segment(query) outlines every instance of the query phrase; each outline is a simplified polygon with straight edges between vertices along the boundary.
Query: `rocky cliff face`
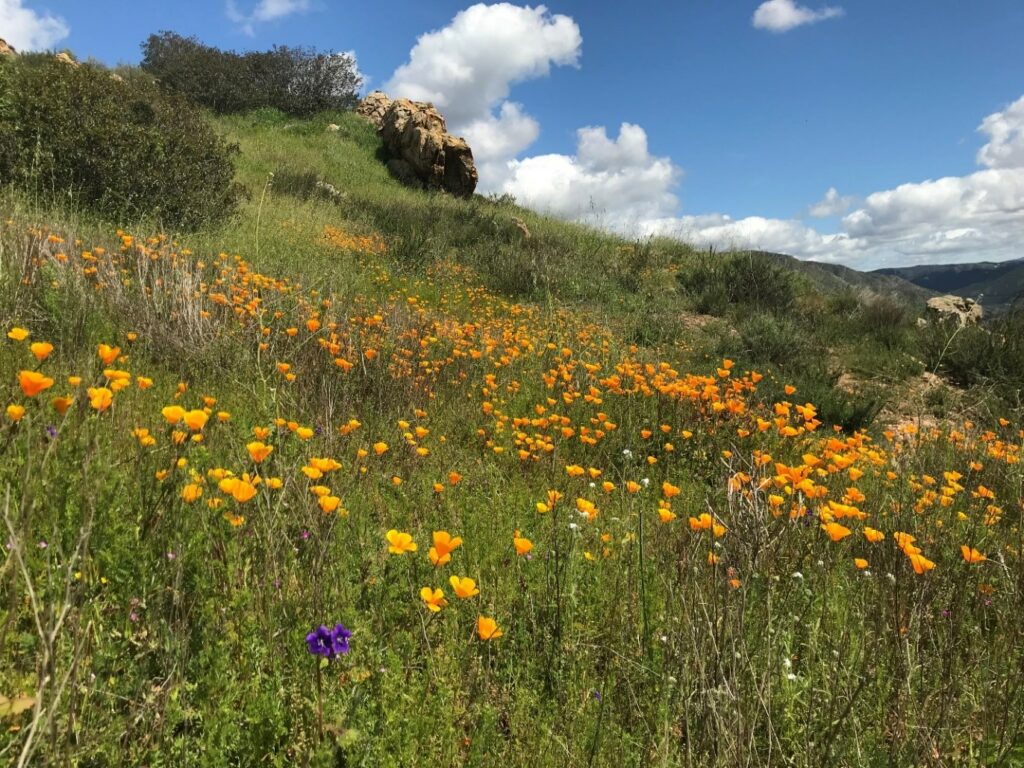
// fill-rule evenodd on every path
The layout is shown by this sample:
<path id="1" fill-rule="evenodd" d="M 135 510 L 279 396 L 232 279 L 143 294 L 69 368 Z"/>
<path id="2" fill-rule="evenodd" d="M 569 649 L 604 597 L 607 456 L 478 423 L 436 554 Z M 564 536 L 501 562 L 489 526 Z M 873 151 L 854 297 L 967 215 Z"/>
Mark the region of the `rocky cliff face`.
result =
<path id="1" fill-rule="evenodd" d="M 403 99 L 392 100 L 379 91 L 369 94 L 355 110 L 375 124 L 384 142 L 388 157 L 388 168 L 394 175 L 405 183 L 427 189 L 439 189 L 461 197 L 470 197 L 474 193 L 478 178 L 471 150 L 465 140 L 448 133 L 444 118 L 431 104 Z"/>
<path id="2" fill-rule="evenodd" d="M 6 56 L 11 57 L 16 56 L 16 50 L 11 46 L 4 40 L 0 37 L 0 57 Z"/>

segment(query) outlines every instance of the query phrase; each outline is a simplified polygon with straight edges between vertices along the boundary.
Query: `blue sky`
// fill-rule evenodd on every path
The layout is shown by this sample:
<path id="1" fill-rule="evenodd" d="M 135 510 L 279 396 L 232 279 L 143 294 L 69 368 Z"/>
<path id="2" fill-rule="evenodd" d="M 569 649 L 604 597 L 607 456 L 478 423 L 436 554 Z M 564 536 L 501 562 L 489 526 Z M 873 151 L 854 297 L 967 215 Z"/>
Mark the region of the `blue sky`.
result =
<path id="1" fill-rule="evenodd" d="M 890 264 L 1024 257 L 1024 55 L 1024 4 L 1018 0 L 827 0 L 700 0 L 609 2 L 549 2 L 543 7 L 438 1 L 251 0 L 157 3 L 104 0 L 0 0 L 0 35 L 26 47 L 64 47 L 111 64 L 139 60 L 139 43 L 151 32 L 168 28 L 225 48 L 265 48 L 276 43 L 354 52 L 372 87 L 437 101 L 455 129 L 467 136 L 478 157 L 484 191 L 508 191 L 532 207 L 626 231 L 668 233 L 703 243 L 764 247 L 865 268 Z M 453 63 L 467 77 L 455 87 L 437 74 L 439 65 Z M 31 37 L 31 25 L 49 27 Z"/>

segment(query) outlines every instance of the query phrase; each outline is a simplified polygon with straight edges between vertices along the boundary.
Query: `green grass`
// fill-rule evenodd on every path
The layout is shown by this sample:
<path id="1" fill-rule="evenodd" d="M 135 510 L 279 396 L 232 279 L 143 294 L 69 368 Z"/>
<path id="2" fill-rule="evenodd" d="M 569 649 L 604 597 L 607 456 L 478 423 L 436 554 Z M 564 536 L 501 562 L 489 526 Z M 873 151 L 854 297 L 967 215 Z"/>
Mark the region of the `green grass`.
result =
<path id="1" fill-rule="evenodd" d="M 237 175 L 249 194 L 237 215 L 213 228 L 137 248 L 153 225 L 132 221 L 130 248 L 114 234 L 117 224 L 5 194 L 0 239 L 0 331 L 20 325 L 56 349 L 38 365 L 24 343 L 0 337 L 1 402 L 27 408 L 19 422 L 0 414 L 0 503 L 9 546 L 0 569 L 0 695 L 34 697 L 37 708 L 7 719 L 0 749 L 33 764 L 108 765 L 1014 765 L 1024 756 L 1022 615 L 1020 422 L 1005 408 L 970 427 L 952 421 L 939 431 L 858 432 L 918 369 L 915 329 L 891 333 L 891 311 L 822 296 L 808 278 L 778 278 L 767 302 L 756 270 L 741 289 L 705 270 L 710 256 L 669 241 L 635 243 L 488 199 L 466 201 L 405 189 L 386 175 L 371 127 L 351 115 L 327 114 L 304 122 L 264 111 L 213 121 L 239 148 Z M 111 365 L 154 382 L 115 392 L 110 410 L 94 410 L 85 391 L 108 381 L 95 351 L 99 343 L 119 344 L 127 358 Z M 351 654 L 319 667 L 303 643 L 311 627 L 341 621 L 353 631 Z M 201 442 L 175 443 L 160 410 L 170 404 L 211 411 Z M 840 518 L 853 535 L 832 543 L 817 518 L 830 500 L 870 515 Z M 223 470 L 265 477 L 254 499 L 238 503 L 218 487 Z M 897 531 L 911 532 L 936 569 L 919 576 L 892 539 Z M 434 569 L 427 557 L 433 530 L 463 537 L 448 566 Z M 55 380 L 50 391 L 31 399 L 18 386 L 18 371 L 36 368 Z M 871 385 L 854 397 L 832 386 L 853 361 Z M 348 515 L 322 513 L 309 487 L 320 483 L 340 498 Z M 389 555 L 384 534 L 391 528 L 412 533 L 418 552 Z M 257 426 L 275 451 L 257 468 L 246 451 Z M 452 574 L 476 578 L 481 594 L 459 601 L 447 582 Z M 302 473 L 313 457 L 334 457 L 342 468 L 314 481 Z M 450 604 L 436 615 L 417 596 L 422 586 L 443 587 Z M 478 615 L 495 618 L 504 636 L 485 643 L 474 632 Z M 315 176 L 343 193 L 339 201 L 306 194 Z M 705 511 L 727 529 L 722 536 L 690 527 Z M 959 553 L 963 543 L 979 548 L 990 561 L 969 567 Z M 776 480 L 787 467 L 800 467 L 815 486 Z M 535 544 L 529 558 L 515 555 L 515 530 Z M 49 404 L 57 394 L 76 397 L 63 418 Z M 536 510 L 551 489 L 565 495 L 546 515 Z M 202 499 L 188 504 L 180 494 L 189 483 L 203 486 Z M 577 512 L 577 497 L 598 505 L 593 522 Z M 602 471 L 593 481 L 566 472 L 573 464 Z M 864 524 L 885 531 L 885 542 L 867 544 Z M 356 246 L 362 236 L 387 245 L 380 254 Z M 345 248 L 324 238 L 327 227 L 350 238 Z M 132 430 L 148 429 L 157 442 L 145 447 Z M 302 441 L 286 422 L 316 431 Z M 663 523 L 660 500 L 677 516 Z"/>

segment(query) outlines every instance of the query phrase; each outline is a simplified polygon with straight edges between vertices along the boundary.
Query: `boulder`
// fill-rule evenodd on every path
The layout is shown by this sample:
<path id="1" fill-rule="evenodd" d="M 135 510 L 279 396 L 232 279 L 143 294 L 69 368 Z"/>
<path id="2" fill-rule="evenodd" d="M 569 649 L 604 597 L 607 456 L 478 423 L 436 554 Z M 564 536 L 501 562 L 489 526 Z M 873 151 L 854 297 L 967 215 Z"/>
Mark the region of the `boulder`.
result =
<path id="1" fill-rule="evenodd" d="M 4 40 L 5 39 L 0 38 L 0 57 L 13 57 L 17 55 L 16 50 Z"/>
<path id="2" fill-rule="evenodd" d="M 355 110 L 357 114 L 364 116 L 374 124 L 379 130 L 383 124 L 384 115 L 392 102 L 387 95 L 380 91 L 374 91 L 364 98 L 357 106 Z"/>
<path id="3" fill-rule="evenodd" d="M 928 299 L 927 304 L 928 312 L 940 320 L 955 319 L 960 326 L 975 325 L 981 321 L 984 313 L 981 304 L 973 299 L 952 295 L 944 295 Z"/>
<path id="4" fill-rule="evenodd" d="M 66 52 L 60 52 L 54 55 L 56 60 L 73 68 L 79 68 L 81 65 L 71 55 Z"/>
<path id="5" fill-rule="evenodd" d="M 404 99 L 391 100 L 382 92 L 373 92 L 361 102 L 356 111 L 375 124 L 384 143 L 388 167 L 392 174 L 404 183 L 427 189 L 439 189 L 460 197 L 470 197 L 474 192 L 478 179 L 471 149 L 465 140 L 448 133 L 445 120 L 432 104 Z"/>

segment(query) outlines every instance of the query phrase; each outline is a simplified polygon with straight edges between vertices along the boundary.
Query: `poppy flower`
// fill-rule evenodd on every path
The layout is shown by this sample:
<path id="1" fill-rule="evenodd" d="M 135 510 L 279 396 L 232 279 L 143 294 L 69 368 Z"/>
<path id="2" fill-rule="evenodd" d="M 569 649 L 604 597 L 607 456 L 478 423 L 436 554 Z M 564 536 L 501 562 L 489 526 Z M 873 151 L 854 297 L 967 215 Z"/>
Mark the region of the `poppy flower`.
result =
<path id="1" fill-rule="evenodd" d="M 665 498 L 668 499 L 678 496 L 681 491 L 680 487 L 673 485 L 666 480 L 662 485 L 662 491 Z"/>
<path id="2" fill-rule="evenodd" d="M 461 599 L 467 599 L 479 594 L 480 590 L 478 589 L 474 580 L 468 577 L 460 577 L 452 575 L 449 580 L 457 597 Z"/>
<path id="3" fill-rule="evenodd" d="M 165 406 L 161 411 L 161 414 L 167 423 L 171 425 L 175 425 L 182 421 L 186 413 L 185 409 L 177 405 Z"/>
<path id="4" fill-rule="evenodd" d="M 97 388 L 88 388 L 87 392 L 89 399 L 90 407 L 101 413 L 109 409 L 112 403 L 113 395 L 112 391 L 104 386 Z"/>
<path id="5" fill-rule="evenodd" d="M 851 534 L 851 530 L 840 524 L 835 522 L 830 522 L 822 525 L 821 528 L 829 537 L 833 542 L 837 542 Z"/>
<path id="6" fill-rule="evenodd" d="M 13 327 L 8 331 L 7 336 L 10 339 L 17 342 L 22 342 L 30 336 L 30 332 L 26 329 L 19 327 Z"/>
<path id="7" fill-rule="evenodd" d="M 480 639 L 484 641 L 494 640 L 500 637 L 504 634 L 498 627 L 496 621 L 492 618 L 486 617 L 482 615 L 478 617 L 477 626 L 477 632 Z"/>
<path id="8" fill-rule="evenodd" d="M 691 530 L 696 531 L 711 529 L 714 523 L 712 516 L 708 513 L 702 513 L 698 518 L 690 516 L 688 520 Z"/>
<path id="9" fill-rule="evenodd" d="M 962 545 L 960 549 L 965 562 L 969 564 L 977 564 L 986 561 L 987 557 L 978 550 L 972 547 Z"/>
<path id="10" fill-rule="evenodd" d="M 185 412 L 182 419 L 192 432 L 200 432 L 205 426 L 209 417 L 205 411 L 196 409 Z"/>
<path id="11" fill-rule="evenodd" d="M 576 507 L 579 512 L 587 517 L 588 521 L 593 521 L 598 514 L 598 511 L 595 504 L 592 502 L 583 498 L 576 498 Z"/>
<path id="12" fill-rule="evenodd" d="M 527 538 L 521 536 L 519 530 L 517 530 L 513 538 L 513 542 L 516 554 L 522 556 L 528 554 L 533 548 L 533 543 Z"/>
<path id="13" fill-rule="evenodd" d="M 432 589 L 426 586 L 420 590 L 420 596 L 428 609 L 432 612 L 439 612 L 447 603 L 443 591 L 439 588 Z"/>
<path id="14" fill-rule="evenodd" d="M 117 360 L 121 353 L 120 347 L 112 347 L 107 344 L 100 344 L 97 349 L 97 353 L 103 363 L 108 366 L 112 364 Z"/>
<path id="15" fill-rule="evenodd" d="M 255 441 L 247 444 L 246 448 L 252 460 L 258 464 L 264 461 L 274 451 L 273 446 L 265 444 L 261 442 Z"/>
<path id="16" fill-rule="evenodd" d="M 233 477 L 223 479 L 219 482 L 218 487 L 221 492 L 231 496 L 239 503 L 244 503 L 252 499 L 257 493 L 255 486 L 247 480 Z"/>
<path id="17" fill-rule="evenodd" d="M 321 496 L 318 501 L 319 507 L 326 515 L 334 512 L 339 508 L 341 501 L 340 497 L 328 495 L 326 496 Z"/>
<path id="18" fill-rule="evenodd" d="M 16 422 L 20 421 L 24 416 L 26 411 L 24 407 L 16 404 L 7 405 L 6 412 L 11 421 Z"/>
<path id="19" fill-rule="evenodd" d="M 182 488 L 181 497 L 183 501 L 190 504 L 195 502 L 202 496 L 203 492 L 202 486 L 191 482 Z"/>
<path id="20" fill-rule="evenodd" d="M 870 566 L 868 560 L 861 558 L 855 558 L 854 563 L 856 568 L 862 570 L 866 569 Z"/>
<path id="21" fill-rule="evenodd" d="M 381 456 L 389 450 L 389 446 L 385 442 L 381 441 L 377 442 L 373 445 L 373 450 L 376 456 Z"/>
<path id="22" fill-rule="evenodd" d="M 885 534 L 881 531 L 865 526 L 863 530 L 864 535 L 868 542 L 872 543 L 876 543 L 881 541 L 885 538 Z"/>
<path id="23" fill-rule="evenodd" d="M 30 351 L 37 360 L 41 362 L 47 359 L 54 349 L 53 345 L 47 342 L 35 342 L 30 345 Z"/>
<path id="24" fill-rule="evenodd" d="M 386 539 L 389 543 L 388 550 L 391 554 L 402 555 L 408 552 L 415 552 L 417 549 L 417 545 L 412 539 L 411 534 L 391 529 L 386 534 Z"/>
<path id="25" fill-rule="evenodd" d="M 19 384 L 24 394 L 28 397 L 34 397 L 53 386 L 55 380 L 35 371 L 22 370 L 19 374 Z"/>
<path id="26" fill-rule="evenodd" d="M 453 537 L 446 531 L 435 531 L 432 536 L 433 546 L 428 550 L 428 555 L 433 565 L 437 567 L 447 564 L 451 559 L 451 552 L 462 544 L 462 537 Z"/>
<path id="27" fill-rule="evenodd" d="M 934 562 L 925 557 L 918 552 L 908 555 L 915 573 L 921 575 L 928 571 L 932 570 L 935 566 Z"/>

